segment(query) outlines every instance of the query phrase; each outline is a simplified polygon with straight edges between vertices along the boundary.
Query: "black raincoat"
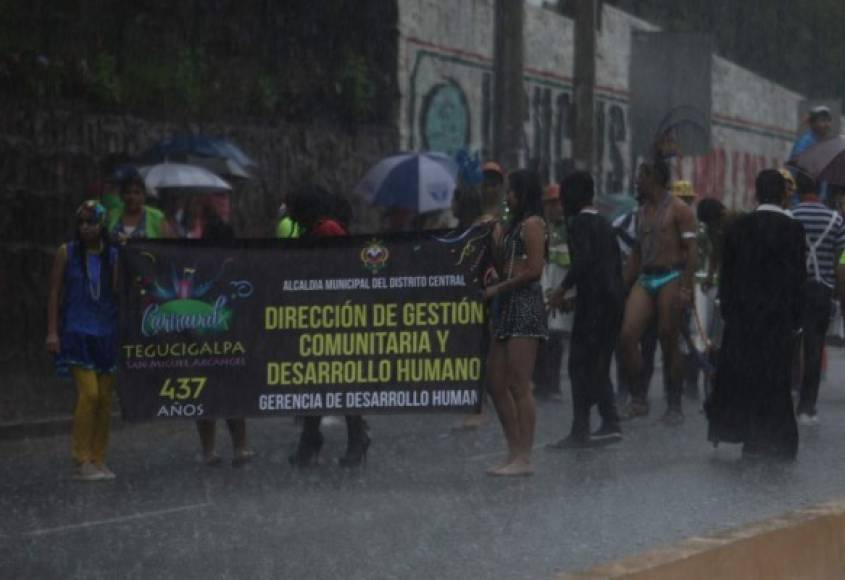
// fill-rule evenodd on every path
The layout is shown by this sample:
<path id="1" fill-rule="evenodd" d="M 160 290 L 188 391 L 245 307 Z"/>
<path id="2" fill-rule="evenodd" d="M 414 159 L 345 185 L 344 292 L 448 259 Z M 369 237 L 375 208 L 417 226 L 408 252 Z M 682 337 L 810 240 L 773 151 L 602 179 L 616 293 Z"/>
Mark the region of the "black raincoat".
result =
<path id="1" fill-rule="evenodd" d="M 708 438 L 711 442 L 743 443 L 744 454 L 789 458 L 797 455 L 798 433 L 791 396 L 791 366 L 800 331 L 803 287 L 806 276 L 804 226 L 783 212 L 769 206 L 762 206 L 757 211 L 739 218 L 726 233 L 725 237 L 719 287 L 722 314 L 725 324 L 713 390 L 705 405 L 709 425 Z"/>

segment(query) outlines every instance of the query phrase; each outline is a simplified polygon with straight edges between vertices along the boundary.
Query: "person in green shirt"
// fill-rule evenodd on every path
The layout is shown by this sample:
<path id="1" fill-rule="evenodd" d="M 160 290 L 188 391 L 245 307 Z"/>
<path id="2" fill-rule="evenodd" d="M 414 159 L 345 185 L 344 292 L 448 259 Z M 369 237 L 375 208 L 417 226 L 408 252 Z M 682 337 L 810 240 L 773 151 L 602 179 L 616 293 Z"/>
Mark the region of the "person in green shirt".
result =
<path id="1" fill-rule="evenodd" d="M 130 164 L 130 159 L 128 155 L 121 153 L 113 153 L 106 156 L 100 163 L 100 172 L 103 177 L 99 184 L 99 200 L 108 212 L 124 209 L 120 193 L 121 183 L 127 178 L 137 174 L 137 171 L 134 166 Z"/>
<path id="2" fill-rule="evenodd" d="M 162 211 L 152 207 L 145 205 L 147 193 L 146 185 L 143 179 L 136 172 L 124 178 L 120 185 L 120 192 L 122 207 L 114 208 L 108 212 L 107 223 L 107 230 L 111 238 L 117 243 L 124 243 L 130 239 L 144 239 L 171 238 L 175 236 Z"/>
<path id="3" fill-rule="evenodd" d="M 720 201 L 713 198 L 704 198 L 697 204 L 696 211 L 698 222 L 703 225 L 709 242 L 709 251 L 707 262 L 708 266 L 706 277 L 702 284 L 702 290 L 707 291 L 718 284 L 718 275 L 721 265 L 724 236 L 726 232 L 741 214 L 727 209 Z"/>
<path id="4" fill-rule="evenodd" d="M 304 231 L 301 225 L 296 222 L 289 214 L 286 204 L 282 203 L 279 209 L 279 218 L 275 230 L 275 237 L 282 239 L 295 239 L 301 237 Z"/>
<path id="5" fill-rule="evenodd" d="M 549 258 L 544 267 L 541 283 L 547 301 L 553 291 L 561 285 L 570 265 L 570 258 L 567 243 L 566 224 L 560 199 L 560 186 L 553 183 L 546 187 L 543 197 L 543 211 L 549 233 Z M 561 401 L 560 387 L 563 353 L 565 349 L 565 330 L 564 313 L 550 312 L 548 319 L 549 331 L 549 340 L 540 343 L 532 379 L 534 384 L 534 396 L 541 401 Z"/>

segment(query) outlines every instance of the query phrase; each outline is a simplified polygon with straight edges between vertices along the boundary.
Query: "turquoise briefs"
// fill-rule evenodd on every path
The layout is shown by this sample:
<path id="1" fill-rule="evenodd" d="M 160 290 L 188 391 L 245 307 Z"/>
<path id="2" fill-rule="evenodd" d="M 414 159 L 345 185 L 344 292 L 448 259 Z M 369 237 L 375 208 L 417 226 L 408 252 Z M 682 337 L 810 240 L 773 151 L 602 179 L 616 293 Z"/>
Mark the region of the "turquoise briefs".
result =
<path id="1" fill-rule="evenodd" d="M 655 296 L 659 293 L 662 287 L 677 279 L 681 276 L 681 270 L 674 270 L 666 273 L 652 274 L 642 274 L 639 279 L 639 283 L 650 295 Z"/>

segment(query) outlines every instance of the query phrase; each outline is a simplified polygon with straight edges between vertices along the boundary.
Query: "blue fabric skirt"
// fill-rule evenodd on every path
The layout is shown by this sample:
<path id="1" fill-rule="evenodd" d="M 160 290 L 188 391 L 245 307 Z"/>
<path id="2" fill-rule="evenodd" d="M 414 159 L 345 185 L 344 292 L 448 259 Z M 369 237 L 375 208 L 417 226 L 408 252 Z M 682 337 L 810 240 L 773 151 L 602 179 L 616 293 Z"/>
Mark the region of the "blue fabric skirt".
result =
<path id="1" fill-rule="evenodd" d="M 100 374 L 115 373 L 117 369 L 117 336 L 113 334 L 99 336 L 74 332 L 68 332 L 61 335 L 60 351 L 56 359 L 56 365 L 57 373 L 61 376 L 70 376 L 70 367 L 76 366 L 88 370 L 92 370 Z"/>

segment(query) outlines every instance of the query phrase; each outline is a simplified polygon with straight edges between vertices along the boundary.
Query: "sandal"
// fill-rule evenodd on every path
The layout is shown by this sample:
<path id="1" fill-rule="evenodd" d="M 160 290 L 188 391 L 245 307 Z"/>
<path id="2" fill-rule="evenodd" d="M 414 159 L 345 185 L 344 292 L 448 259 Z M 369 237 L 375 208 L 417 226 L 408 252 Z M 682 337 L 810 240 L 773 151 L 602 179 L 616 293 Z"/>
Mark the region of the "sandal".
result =
<path id="1" fill-rule="evenodd" d="M 232 467 L 241 467 L 247 463 L 255 456 L 255 452 L 250 449 L 245 449 L 235 452 L 232 461 Z"/>

